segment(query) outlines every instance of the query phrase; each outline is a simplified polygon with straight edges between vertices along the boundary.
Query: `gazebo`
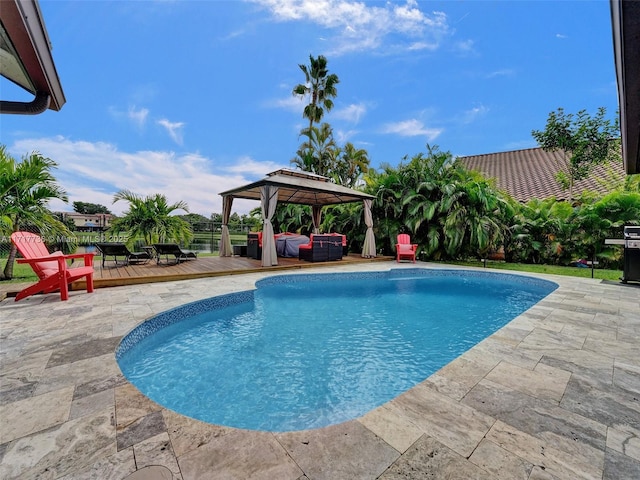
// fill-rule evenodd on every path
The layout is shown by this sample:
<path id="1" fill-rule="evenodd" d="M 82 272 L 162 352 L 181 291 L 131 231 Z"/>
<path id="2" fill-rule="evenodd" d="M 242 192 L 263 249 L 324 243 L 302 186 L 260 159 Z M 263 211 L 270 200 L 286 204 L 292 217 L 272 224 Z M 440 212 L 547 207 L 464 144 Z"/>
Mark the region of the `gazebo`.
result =
<path id="1" fill-rule="evenodd" d="M 232 249 L 228 225 L 234 198 L 260 200 L 263 226 L 262 266 L 272 266 L 278 264 L 272 223 L 271 222 L 278 202 L 307 205 L 311 205 L 314 233 L 319 233 L 323 206 L 363 201 L 364 207 L 364 218 L 367 229 L 362 253 L 362 257 L 376 257 L 376 250 L 371 207 L 373 196 L 362 192 L 332 183 L 328 178 L 305 172 L 288 169 L 281 169 L 268 174 L 265 178 L 250 184 L 220 193 L 223 198 L 222 227 L 220 256 L 232 256 Z"/>

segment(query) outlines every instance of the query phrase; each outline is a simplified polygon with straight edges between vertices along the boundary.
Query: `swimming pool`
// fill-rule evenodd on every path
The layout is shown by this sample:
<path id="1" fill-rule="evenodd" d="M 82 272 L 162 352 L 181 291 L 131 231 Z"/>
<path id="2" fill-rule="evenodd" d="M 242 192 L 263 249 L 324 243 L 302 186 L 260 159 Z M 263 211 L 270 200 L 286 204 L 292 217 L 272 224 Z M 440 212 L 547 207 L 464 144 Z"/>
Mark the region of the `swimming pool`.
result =
<path id="1" fill-rule="evenodd" d="M 117 360 L 126 378 L 151 399 L 171 410 L 211 423 L 256 430 L 285 431 L 324 427 L 360 416 L 412 387 L 501 327 L 557 288 L 556 283 L 522 276 L 478 271 L 415 269 L 381 272 L 274 276 L 257 282 L 256 289 L 202 300 L 162 313 L 138 326 L 124 338 L 116 352 Z"/>

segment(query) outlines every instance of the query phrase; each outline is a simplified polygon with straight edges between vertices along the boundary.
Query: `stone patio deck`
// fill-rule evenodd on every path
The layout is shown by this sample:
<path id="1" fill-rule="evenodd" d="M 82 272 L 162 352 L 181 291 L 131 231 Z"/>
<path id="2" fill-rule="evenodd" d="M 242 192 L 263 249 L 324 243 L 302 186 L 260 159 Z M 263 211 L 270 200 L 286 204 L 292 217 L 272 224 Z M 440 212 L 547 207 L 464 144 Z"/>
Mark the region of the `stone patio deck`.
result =
<path id="1" fill-rule="evenodd" d="M 269 272 L 98 289 L 92 294 L 73 290 L 68 302 L 60 302 L 58 294 L 31 297 L 16 303 L 9 297 L 0 303 L 0 479 L 122 479 L 127 478 L 313 480 L 453 478 L 458 479 L 640 479 L 640 287 L 583 279 L 536 274 L 561 285 L 555 292 L 414 388 L 360 418 L 323 429 L 284 433 L 257 432 L 206 424 L 169 411 L 146 398 L 121 376 L 113 351 L 124 334 L 152 315 L 185 303 L 220 294 L 249 289 Z M 442 266 L 426 264 L 397 264 L 392 262 L 332 266 L 331 271 L 363 271 Z M 299 273 L 326 272 L 326 268 L 311 268 Z"/>

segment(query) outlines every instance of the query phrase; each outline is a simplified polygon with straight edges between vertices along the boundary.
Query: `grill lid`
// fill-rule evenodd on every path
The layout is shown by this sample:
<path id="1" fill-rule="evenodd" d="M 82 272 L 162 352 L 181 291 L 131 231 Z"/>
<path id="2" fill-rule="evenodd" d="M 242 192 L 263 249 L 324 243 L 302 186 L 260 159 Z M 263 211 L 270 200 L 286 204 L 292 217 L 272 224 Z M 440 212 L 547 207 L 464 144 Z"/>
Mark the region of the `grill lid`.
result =
<path id="1" fill-rule="evenodd" d="M 623 235 L 625 239 L 632 238 L 640 238 L 640 226 L 624 226 Z"/>

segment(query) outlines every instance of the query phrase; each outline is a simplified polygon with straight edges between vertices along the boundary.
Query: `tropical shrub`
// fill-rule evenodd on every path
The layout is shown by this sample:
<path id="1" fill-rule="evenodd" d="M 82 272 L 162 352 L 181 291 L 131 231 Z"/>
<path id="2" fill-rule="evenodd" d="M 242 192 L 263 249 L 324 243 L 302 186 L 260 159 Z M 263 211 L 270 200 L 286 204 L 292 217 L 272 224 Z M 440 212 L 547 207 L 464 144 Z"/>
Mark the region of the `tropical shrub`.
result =
<path id="1" fill-rule="evenodd" d="M 121 190 L 114 195 L 114 203 L 121 200 L 129 202 L 129 209 L 122 216 L 115 219 L 112 223 L 109 232 L 115 236 L 125 232 L 128 238 L 127 242 L 131 247 L 136 240 L 142 240 L 146 246 L 155 243 L 171 243 L 188 244 L 193 237 L 191 225 L 183 219 L 176 215 L 171 214 L 177 210 L 189 211 L 186 203 L 182 201 L 173 204 L 169 204 L 166 197 L 160 194 L 142 197 L 127 190 Z"/>

